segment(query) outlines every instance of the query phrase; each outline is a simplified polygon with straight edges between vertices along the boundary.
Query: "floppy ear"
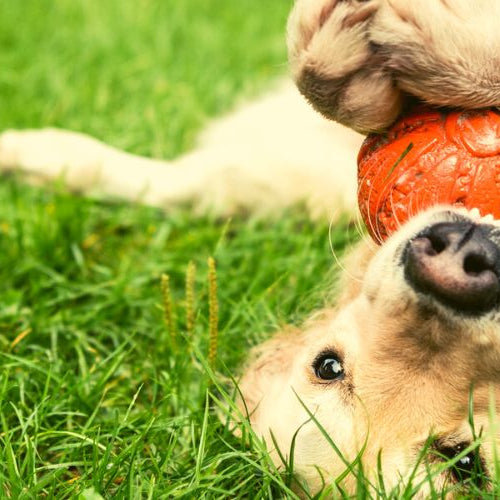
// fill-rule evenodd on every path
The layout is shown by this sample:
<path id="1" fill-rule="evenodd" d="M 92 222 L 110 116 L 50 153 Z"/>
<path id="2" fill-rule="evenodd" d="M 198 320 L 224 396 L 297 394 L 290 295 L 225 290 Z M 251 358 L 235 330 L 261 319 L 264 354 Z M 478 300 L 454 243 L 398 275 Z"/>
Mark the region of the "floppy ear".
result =
<path id="1" fill-rule="evenodd" d="M 255 432 L 262 435 L 270 429 L 274 413 L 281 411 L 276 406 L 276 400 L 290 384 L 290 377 L 294 358 L 304 342 L 300 330 L 287 329 L 254 349 L 251 354 L 251 360 L 247 365 L 239 384 L 239 395 L 237 404 L 243 416 L 247 416 Z"/>

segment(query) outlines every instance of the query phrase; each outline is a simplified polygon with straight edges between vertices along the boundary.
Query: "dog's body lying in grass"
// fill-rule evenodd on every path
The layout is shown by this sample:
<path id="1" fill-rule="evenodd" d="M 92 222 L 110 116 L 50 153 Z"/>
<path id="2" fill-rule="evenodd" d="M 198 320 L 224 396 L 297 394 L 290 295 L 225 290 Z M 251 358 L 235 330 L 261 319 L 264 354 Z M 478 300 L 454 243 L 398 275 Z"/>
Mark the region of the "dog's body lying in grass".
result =
<path id="1" fill-rule="evenodd" d="M 367 475 L 374 483 L 378 467 L 388 488 L 414 474 L 423 482 L 428 466 L 436 488 L 469 481 L 484 488 L 494 476 L 494 446 L 497 436 L 489 402 L 497 389 L 500 365 L 499 287 L 500 263 L 500 224 L 451 209 L 437 209 L 415 218 L 379 250 L 370 244 L 356 256 L 346 275 L 339 303 L 295 335 L 281 334 L 259 348 L 241 381 L 243 408 L 256 432 L 265 438 L 277 464 L 293 450 L 294 468 L 312 492 L 340 477 L 359 453 Z M 118 196 L 166 208 L 182 202 L 192 202 L 198 210 L 212 209 L 223 215 L 241 209 L 270 213 L 303 200 L 314 217 L 355 210 L 355 155 L 363 136 L 314 114 L 293 89 L 286 86 L 214 125 L 198 149 L 170 164 L 125 154 L 79 134 L 54 130 L 4 133 L 0 138 L 0 165 L 4 168 L 20 168 L 31 176 L 52 179 L 62 175 L 70 188 L 86 192 L 95 190 L 106 196 Z M 404 106 L 409 93 L 434 104 L 471 107 L 500 105 L 498 6 L 494 0 L 476 2 L 427 0 L 412 4 L 398 0 L 377 2 L 298 0 L 289 25 L 289 43 L 293 72 L 299 87 L 316 108 L 360 131 L 379 130 L 392 122 Z M 341 486 L 351 491 L 355 486 L 354 474 L 342 479 Z M 440 474 L 439 465 L 451 458 L 458 466 Z M 430 435 L 437 439 L 421 454 Z M 472 446 L 480 435 L 484 442 L 480 447 Z M 468 401 L 473 387 L 473 412 Z"/>

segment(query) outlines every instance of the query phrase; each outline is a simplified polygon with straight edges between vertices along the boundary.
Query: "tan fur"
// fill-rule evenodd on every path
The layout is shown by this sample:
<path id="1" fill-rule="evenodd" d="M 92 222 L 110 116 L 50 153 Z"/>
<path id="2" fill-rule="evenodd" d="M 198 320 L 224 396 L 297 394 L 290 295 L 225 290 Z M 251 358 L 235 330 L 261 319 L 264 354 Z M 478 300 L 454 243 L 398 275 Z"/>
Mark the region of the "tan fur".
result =
<path id="1" fill-rule="evenodd" d="M 219 215 L 230 215 L 242 210 L 262 215 L 279 214 L 283 209 L 303 202 L 313 218 L 321 217 L 334 218 L 346 211 L 353 213 L 356 206 L 356 153 L 364 137 L 338 124 L 329 123 L 311 109 L 290 82 L 277 84 L 276 88 L 256 101 L 241 107 L 231 114 L 216 121 L 203 134 L 196 149 L 170 162 L 143 158 L 120 151 L 83 134 L 55 129 L 19 131 L 6 131 L 0 135 L 0 170 L 20 170 L 32 180 L 45 182 L 63 177 L 69 189 L 105 197 L 114 196 L 167 209 L 189 202 L 197 214 L 212 211 Z"/>
<path id="2" fill-rule="evenodd" d="M 377 131 L 387 127 L 396 119 L 410 94 L 434 105 L 474 108 L 500 105 L 500 38 L 498 34 L 498 20 L 500 16 L 500 4 L 495 0 L 420 0 L 416 2 L 405 0 L 372 0 L 368 1 L 348 0 L 297 0 L 289 22 L 289 51 L 293 75 L 300 90 L 319 112 L 326 116 L 363 132 Z"/>
<path id="3" fill-rule="evenodd" d="M 395 486 L 400 477 L 406 478 L 415 465 L 417 456 L 429 436 L 433 434 L 448 440 L 472 441 L 472 431 L 468 423 L 470 389 L 475 388 L 474 418 L 477 432 L 485 435 L 483 457 L 491 462 L 491 450 L 499 441 L 500 436 L 489 418 L 489 388 L 494 387 L 497 394 L 500 374 L 500 315 L 498 311 L 477 319 L 467 318 L 419 296 L 405 281 L 400 256 L 406 242 L 430 223 L 454 220 L 456 211 L 436 209 L 415 218 L 370 259 L 361 285 L 357 281 L 360 260 L 358 256 L 347 280 L 354 280 L 354 287 L 345 287 L 346 294 L 335 308 L 323 311 L 321 317 L 298 333 L 280 334 L 259 348 L 257 358 L 244 374 L 240 386 L 252 426 L 266 440 L 276 463 L 281 464 L 271 432 L 282 455 L 289 453 L 293 437 L 297 432 L 294 459 L 295 469 L 314 492 L 322 486 L 322 476 L 332 481 L 347 468 L 323 436 L 318 426 L 310 418 L 303 405 L 315 416 L 348 461 L 353 460 L 361 448 L 365 447 L 362 459 L 365 471 L 373 480 L 380 452 L 386 484 Z M 316 377 L 312 365 L 317 355 L 330 348 L 342 356 L 347 377 L 342 381 L 325 382 Z M 351 474 L 342 486 L 348 490 L 354 487 L 354 478 Z M 452 481 L 447 473 L 436 479 L 436 485 Z M 425 464 L 434 461 L 427 456 L 418 472 L 423 476 Z"/>

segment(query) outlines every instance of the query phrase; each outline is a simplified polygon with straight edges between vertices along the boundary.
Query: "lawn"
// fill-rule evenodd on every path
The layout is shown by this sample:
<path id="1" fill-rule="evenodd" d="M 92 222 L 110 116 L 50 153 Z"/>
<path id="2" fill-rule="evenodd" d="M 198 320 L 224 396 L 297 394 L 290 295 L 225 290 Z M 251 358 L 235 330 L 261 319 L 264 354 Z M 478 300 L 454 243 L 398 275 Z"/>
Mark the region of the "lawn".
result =
<path id="1" fill-rule="evenodd" d="M 341 225 L 329 236 L 327 224 L 310 223 L 299 208 L 276 220 L 194 218 L 187 208 L 166 213 L 151 208 L 73 197 L 59 183 L 42 189 L 26 186 L 21 179 L 2 177 L 0 189 L 0 496 L 15 498 L 119 497 L 132 498 L 266 498 L 290 495 L 289 478 L 276 473 L 261 445 L 253 439 L 249 445 L 234 437 L 213 413 L 213 395 L 219 397 L 218 382 L 236 374 L 249 349 L 286 323 L 297 323 L 324 301 L 336 272 L 329 241 L 338 253 L 356 236 Z M 198 132 L 211 118 L 230 109 L 241 97 L 256 95 L 271 80 L 286 71 L 284 25 L 291 0 L 0 0 L 0 129 L 55 126 L 86 132 L 130 152 L 168 159 L 192 147 Z M 213 377 L 209 365 L 208 257 L 215 258 L 218 308 L 218 348 Z M 172 314 L 165 319 L 165 301 L 161 291 L 161 275 L 168 274 Z"/>

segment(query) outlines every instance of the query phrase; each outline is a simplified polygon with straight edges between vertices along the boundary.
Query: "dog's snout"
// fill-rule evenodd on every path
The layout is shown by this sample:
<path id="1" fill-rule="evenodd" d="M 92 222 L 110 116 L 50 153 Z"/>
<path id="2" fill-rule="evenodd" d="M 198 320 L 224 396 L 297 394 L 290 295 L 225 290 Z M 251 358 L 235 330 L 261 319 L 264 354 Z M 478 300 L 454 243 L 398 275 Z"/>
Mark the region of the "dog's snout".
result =
<path id="1" fill-rule="evenodd" d="M 407 279 L 418 291 L 429 294 L 443 303 L 458 311 L 470 314 L 478 314 L 486 312 L 494 308 L 498 301 L 500 289 L 499 278 L 500 253 L 498 247 L 488 236 L 487 228 L 468 222 L 434 224 L 409 242 L 405 256 L 405 269 Z"/>

